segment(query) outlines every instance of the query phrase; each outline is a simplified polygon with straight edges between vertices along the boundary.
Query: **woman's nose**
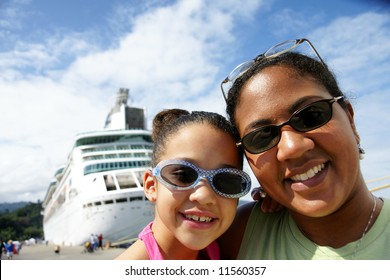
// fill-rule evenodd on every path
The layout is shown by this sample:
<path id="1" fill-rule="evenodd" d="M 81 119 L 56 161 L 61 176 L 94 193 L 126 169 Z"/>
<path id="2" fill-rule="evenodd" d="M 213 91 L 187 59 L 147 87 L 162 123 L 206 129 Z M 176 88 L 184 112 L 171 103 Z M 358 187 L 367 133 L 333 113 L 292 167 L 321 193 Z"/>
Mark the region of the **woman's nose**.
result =
<path id="1" fill-rule="evenodd" d="M 281 138 L 277 146 L 277 157 L 279 161 L 284 161 L 290 159 L 297 158 L 301 156 L 306 152 L 314 148 L 314 142 L 311 138 L 307 137 L 307 133 L 299 132 L 288 126 L 282 128 L 281 133 Z"/>

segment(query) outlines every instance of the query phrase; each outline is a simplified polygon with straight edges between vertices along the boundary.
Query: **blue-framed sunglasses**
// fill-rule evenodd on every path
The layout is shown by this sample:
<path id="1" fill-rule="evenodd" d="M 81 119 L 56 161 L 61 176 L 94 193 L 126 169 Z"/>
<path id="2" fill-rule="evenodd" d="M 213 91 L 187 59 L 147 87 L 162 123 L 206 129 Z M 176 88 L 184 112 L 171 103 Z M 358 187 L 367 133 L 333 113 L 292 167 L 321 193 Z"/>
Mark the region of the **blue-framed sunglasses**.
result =
<path id="1" fill-rule="evenodd" d="M 182 160 L 172 159 L 174 160 L 165 160 L 158 163 L 156 167 L 152 169 L 152 174 L 163 184 L 171 190 L 187 190 L 195 188 L 202 178 L 207 178 L 212 189 L 219 195 L 226 198 L 238 198 L 244 196 L 250 191 L 251 185 L 251 180 L 249 175 L 243 171 L 235 168 L 223 168 L 212 170 L 204 170 L 189 162 Z"/>

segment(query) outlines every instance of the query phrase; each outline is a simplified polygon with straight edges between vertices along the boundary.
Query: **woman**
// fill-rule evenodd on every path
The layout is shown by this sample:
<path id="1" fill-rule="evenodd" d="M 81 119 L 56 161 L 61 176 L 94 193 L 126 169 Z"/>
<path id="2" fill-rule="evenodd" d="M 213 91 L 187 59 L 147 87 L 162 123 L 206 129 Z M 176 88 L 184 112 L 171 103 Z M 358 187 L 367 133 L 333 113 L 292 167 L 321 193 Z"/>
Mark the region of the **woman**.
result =
<path id="1" fill-rule="evenodd" d="M 243 148 L 250 166 L 264 191 L 275 200 L 286 208 L 282 211 L 271 214 L 265 214 L 260 211 L 258 203 L 248 204 L 238 210 L 236 221 L 220 242 L 225 258 L 251 259 L 390 259 L 390 200 L 378 198 L 371 194 L 366 185 L 361 172 L 359 160 L 364 152 L 360 147 L 360 139 L 354 123 L 354 113 L 351 104 L 339 88 L 335 78 L 310 42 L 305 39 L 283 42 L 251 61 L 241 64 L 221 84 L 227 104 L 227 114 L 242 138 L 237 145 Z M 300 48 L 306 43 L 317 56 L 317 60 L 296 52 Z M 225 244 L 235 244 L 229 247 Z"/>

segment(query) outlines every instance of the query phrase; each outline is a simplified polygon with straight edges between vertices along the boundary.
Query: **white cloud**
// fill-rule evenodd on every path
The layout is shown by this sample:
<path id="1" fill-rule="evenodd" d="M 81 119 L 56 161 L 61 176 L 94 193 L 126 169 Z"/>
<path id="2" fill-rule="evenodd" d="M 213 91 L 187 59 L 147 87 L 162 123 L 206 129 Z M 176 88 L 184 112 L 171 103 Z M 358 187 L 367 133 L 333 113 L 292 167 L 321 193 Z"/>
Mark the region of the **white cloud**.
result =
<path id="1" fill-rule="evenodd" d="M 327 26 L 318 29 L 310 36 L 313 40 L 320 53 L 334 71 L 343 91 L 350 97 L 355 110 L 355 122 L 361 138 L 361 144 L 366 152 L 365 158 L 361 163 L 363 174 L 367 180 L 390 175 L 390 148 L 386 139 L 390 139 L 390 131 L 386 128 L 390 127 L 390 116 L 389 112 L 390 104 L 390 82 L 388 78 L 390 71 L 390 17 L 388 13 L 372 13 L 368 12 L 354 17 L 343 17 L 336 20 Z M 390 192 L 386 191 L 388 197 L 390 196 Z M 370 188 L 375 186 L 369 185 Z"/>
<path id="2" fill-rule="evenodd" d="M 390 18 L 388 14 L 372 13 L 368 12 L 355 17 L 343 17 L 336 20 L 331 24 L 325 27 L 317 29 L 313 35 L 326 53 L 330 65 L 342 73 L 352 73 L 355 75 L 366 76 L 368 71 L 362 71 L 368 67 L 373 68 L 379 63 L 388 66 L 390 55 L 389 48 L 390 50 Z"/>
<path id="3" fill-rule="evenodd" d="M 134 16 L 129 31 L 121 35 L 116 43 L 111 41 L 108 45 L 96 45 L 102 38 L 93 38 L 101 36 L 96 30 L 83 33 L 67 33 L 60 36 L 60 31 L 33 44 L 20 38 L 13 49 L 0 53 L 0 69 L 4 75 L 0 78 L 1 110 L 4 117 L 0 125 L 0 130 L 10 132 L 0 137 L 0 150 L 2 158 L 1 168 L 5 174 L 0 181 L 0 200 L 10 201 L 43 199 L 43 195 L 56 166 L 63 163 L 71 146 L 71 141 L 77 132 L 99 129 L 103 127 L 105 117 L 114 101 L 115 93 L 119 87 L 130 87 L 134 105 L 147 107 L 149 114 L 149 122 L 156 112 L 164 108 L 183 107 L 192 110 L 215 110 L 223 111 L 223 104 L 217 107 L 213 105 L 222 101 L 215 79 L 218 72 L 217 66 L 221 48 L 233 38 L 232 31 L 235 19 L 249 20 L 259 1 L 248 1 L 247 5 L 239 5 L 234 1 L 214 1 L 205 8 L 206 3 L 202 1 L 180 1 L 171 6 L 147 8 L 147 13 Z"/>

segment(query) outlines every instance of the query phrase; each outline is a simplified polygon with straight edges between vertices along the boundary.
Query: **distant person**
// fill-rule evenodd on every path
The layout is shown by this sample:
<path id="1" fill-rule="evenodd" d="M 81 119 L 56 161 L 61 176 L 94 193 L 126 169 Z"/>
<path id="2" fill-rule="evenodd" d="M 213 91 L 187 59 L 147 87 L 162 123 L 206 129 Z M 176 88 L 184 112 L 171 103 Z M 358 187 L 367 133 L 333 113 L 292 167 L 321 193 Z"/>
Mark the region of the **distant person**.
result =
<path id="1" fill-rule="evenodd" d="M 101 234 L 99 234 L 98 239 L 98 249 L 99 247 L 102 251 L 103 249 L 103 235 Z"/>
<path id="2" fill-rule="evenodd" d="M 99 245 L 98 236 L 99 235 L 95 234 L 93 235 L 94 241 L 94 251 L 97 250 Z"/>
<path id="3" fill-rule="evenodd" d="M 94 251 L 97 245 L 97 242 L 94 234 L 91 234 L 90 237 L 90 242 L 92 250 Z"/>
<path id="4" fill-rule="evenodd" d="M 17 242 L 17 244 L 15 246 L 16 250 L 16 254 L 20 254 L 21 248 L 22 250 L 23 242 L 24 241 L 19 241 L 21 242 Z"/>
<path id="5" fill-rule="evenodd" d="M 116 259 L 122 260 L 135 259 L 151 260 L 164 259 L 174 260 L 185 259 L 220 259 L 219 248 L 215 241 L 231 224 L 235 215 L 239 197 L 243 196 L 249 192 L 251 184 L 249 175 L 242 171 L 243 163 L 243 154 L 235 145 L 237 138 L 229 122 L 219 114 L 207 112 L 190 112 L 178 109 L 164 110 L 155 116 L 153 123 L 153 135 L 154 147 L 152 161 L 153 169 L 145 172 L 144 177 L 144 189 L 146 197 L 155 204 L 155 219 L 139 235 L 139 239 Z"/>
<path id="6" fill-rule="evenodd" d="M 2 239 L 0 239 L 0 261 L 2 258 L 3 253 L 6 253 L 6 248 L 4 244 Z"/>
<path id="7" fill-rule="evenodd" d="M 7 243 L 3 243 L 6 249 L 6 255 L 8 260 L 12 260 L 13 258 L 15 247 L 15 246 L 12 241 L 13 240 L 9 240 Z"/>
<path id="8" fill-rule="evenodd" d="M 60 253 L 60 246 L 59 245 L 55 245 L 54 250 L 55 253 L 58 254 Z"/>

